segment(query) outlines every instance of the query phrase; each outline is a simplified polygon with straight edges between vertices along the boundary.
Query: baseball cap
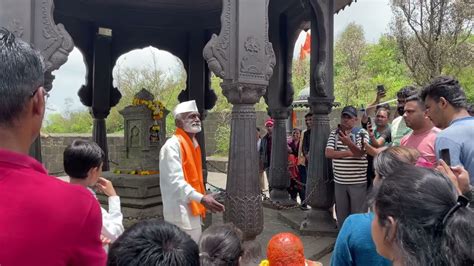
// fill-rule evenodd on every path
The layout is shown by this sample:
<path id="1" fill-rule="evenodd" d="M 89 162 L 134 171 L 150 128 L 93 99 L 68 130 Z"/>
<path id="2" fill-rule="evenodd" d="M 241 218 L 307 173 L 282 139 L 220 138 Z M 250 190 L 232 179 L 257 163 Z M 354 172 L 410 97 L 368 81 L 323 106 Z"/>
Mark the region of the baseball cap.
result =
<path id="1" fill-rule="evenodd" d="M 342 113 L 340 114 L 344 115 L 344 114 L 348 115 L 352 117 L 357 117 L 357 111 L 355 107 L 351 106 L 346 106 L 342 109 Z"/>
<path id="2" fill-rule="evenodd" d="M 269 118 L 271 119 L 267 119 L 265 122 L 265 126 L 273 126 L 274 124 L 274 123 L 273 119 Z"/>

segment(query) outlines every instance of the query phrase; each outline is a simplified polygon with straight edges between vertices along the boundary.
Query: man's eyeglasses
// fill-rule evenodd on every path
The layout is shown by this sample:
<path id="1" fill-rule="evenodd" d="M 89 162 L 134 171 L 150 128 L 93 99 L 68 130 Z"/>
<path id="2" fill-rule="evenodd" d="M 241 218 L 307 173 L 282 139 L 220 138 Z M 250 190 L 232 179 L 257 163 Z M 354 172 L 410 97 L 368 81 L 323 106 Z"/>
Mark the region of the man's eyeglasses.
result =
<path id="1" fill-rule="evenodd" d="M 37 92 L 42 88 L 43 90 L 44 98 L 45 104 L 50 95 L 49 92 L 47 92 L 43 87 L 39 87 L 31 93 L 30 97 L 34 97 Z"/>

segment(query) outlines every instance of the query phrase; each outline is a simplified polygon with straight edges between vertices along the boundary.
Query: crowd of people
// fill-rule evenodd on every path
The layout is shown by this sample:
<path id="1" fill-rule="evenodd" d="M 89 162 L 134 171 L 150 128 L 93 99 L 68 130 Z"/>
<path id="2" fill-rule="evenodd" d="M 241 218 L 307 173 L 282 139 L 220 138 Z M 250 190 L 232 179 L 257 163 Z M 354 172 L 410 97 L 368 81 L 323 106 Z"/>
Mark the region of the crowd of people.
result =
<path id="1" fill-rule="evenodd" d="M 162 195 L 164 221 L 145 220 L 124 231 L 119 198 L 111 182 L 101 177 L 104 154 L 98 145 L 88 141 L 76 140 L 64 150 L 64 169 L 71 179 L 69 183 L 48 175 L 43 165 L 28 156 L 29 148 L 39 134 L 45 110 L 48 93 L 43 86 L 45 67 L 40 53 L 5 29 L 0 29 L 0 172 L 0 265 L 251 265 L 259 262 L 252 261 L 259 252 L 258 247 L 245 246 L 242 232 L 232 224 L 213 225 L 202 232 L 201 225 L 207 211 L 224 212 L 225 208 L 218 195 L 206 192 L 202 176 L 201 151 L 195 135 L 201 131 L 201 121 L 195 101 L 182 102 L 175 107 L 173 113 L 177 130 L 166 142 L 160 152 L 160 186 Z M 450 77 L 438 77 L 421 89 L 406 87 L 398 92 L 397 116 L 390 125 L 390 107 L 378 104 L 384 92 L 379 89 L 376 102 L 367 108 L 367 115 L 363 114 L 360 128 L 358 110 L 350 105 L 342 109 L 339 125 L 329 134 L 325 155 L 332 160 L 335 195 L 335 211 L 340 229 L 331 261 L 333 265 L 474 265 L 474 211 L 470 205 L 474 180 L 474 142 L 469 142 L 474 132 L 474 118 L 470 115 L 465 94 L 458 81 Z M 292 180 L 289 190 L 289 198 L 305 200 L 306 167 L 311 163 L 310 142 L 312 115 L 308 113 L 305 117 L 307 130 L 294 129 L 288 143 L 289 172 Z M 260 265 L 319 265 L 305 258 L 301 241 L 297 236 L 287 233 L 274 235 L 267 247 L 267 258 Z M 273 120 L 265 122 L 267 133 L 257 145 L 261 156 L 260 173 L 265 172 L 270 166 Z M 101 208 L 92 188 L 108 196 L 109 210 Z M 374 126 L 370 118 L 370 109 L 375 110 Z"/>

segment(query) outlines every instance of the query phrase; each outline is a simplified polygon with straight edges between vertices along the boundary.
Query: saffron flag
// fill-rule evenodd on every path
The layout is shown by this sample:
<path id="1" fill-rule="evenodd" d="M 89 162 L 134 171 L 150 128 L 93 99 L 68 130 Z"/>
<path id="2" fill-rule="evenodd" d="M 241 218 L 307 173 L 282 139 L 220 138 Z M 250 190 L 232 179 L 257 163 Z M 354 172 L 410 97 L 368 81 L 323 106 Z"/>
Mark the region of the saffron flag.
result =
<path id="1" fill-rule="evenodd" d="M 311 34 L 308 32 L 307 31 L 304 44 L 301 46 L 300 53 L 300 60 L 304 60 L 308 54 L 309 55 L 310 55 L 311 47 Z"/>

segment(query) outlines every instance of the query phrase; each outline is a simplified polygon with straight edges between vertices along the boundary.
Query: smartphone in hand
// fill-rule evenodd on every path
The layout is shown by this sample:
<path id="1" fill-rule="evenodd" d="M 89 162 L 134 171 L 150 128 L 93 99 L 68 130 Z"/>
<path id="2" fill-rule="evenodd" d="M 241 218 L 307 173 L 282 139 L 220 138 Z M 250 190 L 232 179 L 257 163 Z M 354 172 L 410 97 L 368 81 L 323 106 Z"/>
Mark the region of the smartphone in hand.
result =
<path id="1" fill-rule="evenodd" d="M 384 85 L 377 85 L 377 90 L 379 94 L 381 94 L 385 93 L 385 90 Z"/>
<path id="2" fill-rule="evenodd" d="M 440 158 L 449 166 L 451 166 L 450 153 L 449 149 L 443 149 L 441 150 L 440 151 Z"/>

